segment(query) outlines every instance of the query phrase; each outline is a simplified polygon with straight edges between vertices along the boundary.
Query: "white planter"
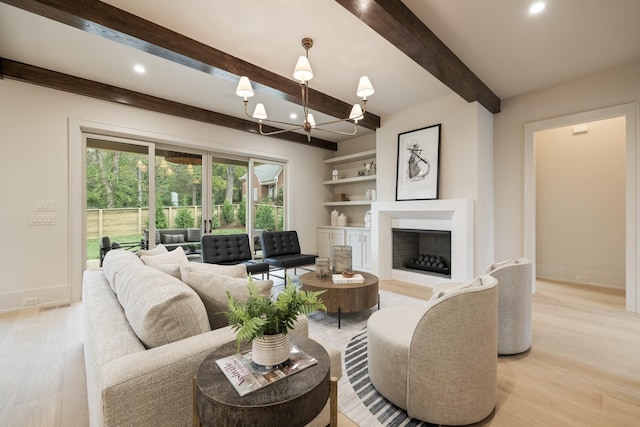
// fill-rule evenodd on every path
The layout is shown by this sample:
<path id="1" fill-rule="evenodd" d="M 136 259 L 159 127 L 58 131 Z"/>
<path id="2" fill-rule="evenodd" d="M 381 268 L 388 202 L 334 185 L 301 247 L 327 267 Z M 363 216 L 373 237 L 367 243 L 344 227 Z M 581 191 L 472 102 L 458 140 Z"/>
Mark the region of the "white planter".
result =
<path id="1" fill-rule="evenodd" d="M 252 341 L 252 361 L 257 364 L 269 367 L 283 363 L 290 357 L 290 347 L 288 334 L 280 333 L 282 334 L 270 335 L 266 335 L 262 337 L 256 338 Z"/>

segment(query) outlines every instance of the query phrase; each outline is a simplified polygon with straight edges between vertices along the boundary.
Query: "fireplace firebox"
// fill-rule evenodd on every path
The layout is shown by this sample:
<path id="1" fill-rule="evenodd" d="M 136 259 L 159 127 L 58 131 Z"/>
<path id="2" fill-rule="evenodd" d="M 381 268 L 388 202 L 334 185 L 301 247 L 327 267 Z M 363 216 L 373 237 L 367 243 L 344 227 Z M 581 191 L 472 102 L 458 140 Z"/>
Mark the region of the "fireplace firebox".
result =
<path id="1" fill-rule="evenodd" d="M 403 270 L 410 270 L 419 273 L 434 275 L 451 279 L 451 231 L 411 229 L 400 229 L 394 228 L 392 231 L 393 258 L 392 265 L 394 269 Z"/>

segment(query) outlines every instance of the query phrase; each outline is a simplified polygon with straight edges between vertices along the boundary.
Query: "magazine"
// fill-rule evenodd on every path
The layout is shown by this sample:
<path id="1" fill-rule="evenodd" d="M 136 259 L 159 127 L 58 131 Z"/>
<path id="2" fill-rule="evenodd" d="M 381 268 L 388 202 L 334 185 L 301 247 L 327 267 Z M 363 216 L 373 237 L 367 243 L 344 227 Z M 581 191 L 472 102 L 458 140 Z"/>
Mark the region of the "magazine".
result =
<path id="1" fill-rule="evenodd" d="M 251 351 L 240 354 L 236 354 L 216 360 L 216 364 L 231 383 L 241 397 L 277 381 L 318 363 L 317 360 L 303 351 L 295 345 L 292 344 L 290 358 L 282 364 L 268 369 L 264 366 L 255 364 L 251 359 Z"/>
<path id="2" fill-rule="evenodd" d="M 360 283 L 364 283 L 365 279 L 363 275 L 361 274 L 356 274 L 349 278 L 345 277 L 341 274 L 333 274 L 332 276 L 332 280 L 334 284 L 341 284 Z"/>

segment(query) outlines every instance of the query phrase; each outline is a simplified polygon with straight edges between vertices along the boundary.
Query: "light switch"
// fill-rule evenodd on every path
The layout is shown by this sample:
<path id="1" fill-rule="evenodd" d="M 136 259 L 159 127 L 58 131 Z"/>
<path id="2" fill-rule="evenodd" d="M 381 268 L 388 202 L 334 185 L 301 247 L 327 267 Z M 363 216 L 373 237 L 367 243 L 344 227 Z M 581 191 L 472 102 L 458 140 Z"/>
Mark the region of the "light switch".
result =
<path id="1" fill-rule="evenodd" d="M 38 215 L 31 215 L 30 218 L 30 225 L 54 225 L 55 223 L 55 215 L 53 214 L 42 214 Z"/>
<path id="2" fill-rule="evenodd" d="M 55 211 L 55 201 L 49 200 L 37 200 L 36 203 L 36 208 L 35 206 L 36 211 Z"/>

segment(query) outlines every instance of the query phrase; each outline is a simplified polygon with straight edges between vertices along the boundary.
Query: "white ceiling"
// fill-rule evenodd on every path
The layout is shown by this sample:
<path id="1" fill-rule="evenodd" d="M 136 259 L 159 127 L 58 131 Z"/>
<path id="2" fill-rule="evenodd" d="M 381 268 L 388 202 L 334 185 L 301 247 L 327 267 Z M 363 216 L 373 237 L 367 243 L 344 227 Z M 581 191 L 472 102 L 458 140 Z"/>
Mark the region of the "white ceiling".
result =
<path id="1" fill-rule="evenodd" d="M 257 1 L 253 0 L 106 0 L 110 4 L 266 69 L 290 78 L 297 57 L 305 52 L 299 43 L 304 36 L 314 38 L 314 46 L 308 54 L 315 74 L 310 87 L 349 103 L 358 101 L 355 91 L 359 75 L 367 74 L 377 91 L 368 101 L 369 111 L 381 116 L 452 93 L 449 89 L 333 0 L 294 1 L 286 0 Z M 504 99 L 585 76 L 615 66 L 640 60 L 640 0 L 547 0 L 547 9 L 538 16 L 528 16 L 529 0 L 402 0 L 499 98 Z M 235 94 L 235 84 L 1 3 L 0 8 L 0 56 L 6 58 L 243 118 L 242 102 Z M 257 92 L 249 103 L 264 102 L 271 118 L 288 120 L 288 111 L 299 111 L 297 106 Z M 148 71 L 144 76 L 132 72 L 133 64 L 143 64 Z M 320 132 L 320 138 L 339 142 L 342 138 Z"/>

